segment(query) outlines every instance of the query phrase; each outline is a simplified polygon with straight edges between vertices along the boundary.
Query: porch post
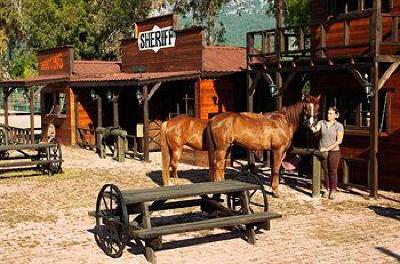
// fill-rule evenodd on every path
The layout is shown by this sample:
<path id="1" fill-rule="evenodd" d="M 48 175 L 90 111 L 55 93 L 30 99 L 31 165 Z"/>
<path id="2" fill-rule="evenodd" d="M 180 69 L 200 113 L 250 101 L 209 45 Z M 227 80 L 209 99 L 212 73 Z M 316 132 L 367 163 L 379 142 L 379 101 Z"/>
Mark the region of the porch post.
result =
<path id="1" fill-rule="evenodd" d="M 378 133 L 378 110 L 379 92 L 377 88 L 379 79 L 378 64 L 376 61 L 375 64 L 371 69 L 371 79 L 372 77 L 374 95 L 371 99 L 371 106 L 370 104 L 371 111 L 370 134 L 370 159 L 369 166 L 370 166 L 369 170 L 370 196 L 377 199 L 378 183 L 378 162 L 377 158 L 378 150 L 378 138 L 379 140 Z"/>
<path id="2" fill-rule="evenodd" d="M 275 80 L 275 84 L 278 91 L 281 91 L 282 89 L 282 77 L 281 73 L 277 71 L 276 73 Z M 276 110 L 280 110 L 282 107 L 282 96 L 280 93 L 275 99 L 275 108 Z"/>
<path id="3" fill-rule="evenodd" d="M 119 94 L 114 91 L 113 92 L 113 100 L 112 98 L 113 104 L 113 126 L 115 127 L 119 127 Z"/>
<path id="4" fill-rule="evenodd" d="M 253 89 L 254 81 L 249 71 L 247 71 L 247 111 L 250 112 L 254 112 L 254 91 L 256 88 L 255 86 Z M 250 151 L 247 151 L 247 153 L 248 165 L 251 172 L 255 172 L 255 156 L 254 152 Z"/>
<path id="5" fill-rule="evenodd" d="M 8 118 L 9 113 L 8 104 L 8 99 L 9 93 L 8 89 L 3 89 L 3 97 L 4 113 L 4 122 L 7 127 L 9 123 Z"/>
<path id="6" fill-rule="evenodd" d="M 372 19 L 371 32 L 371 44 L 374 54 L 374 66 L 371 67 L 371 79 L 373 84 L 373 88 L 374 94 L 372 98 L 370 107 L 371 109 L 370 136 L 370 155 L 369 170 L 370 196 L 377 199 L 378 181 L 378 163 L 377 159 L 378 149 L 378 113 L 379 91 L 378 87 L 379 83 L 379 64 L 380 46 L 382 39 L 382 13 L 381 9 L 382 5 L 382 0 L 374 0 L 374 14 Z"/>
<path id="7" fill-rule="evenodd" d="M 97 105 L 97 127 L 102 127 L 102 99 L 100 95 L 97 95 L 96 99 Z"/>
<path id="8" fill-rule="evenodd" d="M 31 144 L 34 144 L 34 109 L 34 96 L 33 87 L 29 87 L 29 94 L 30 112 L 30 131 L 31 133 L 30 138 Z"/>
<path id="9" fill-rule="evenodd" d="M 143 88 L 144 106 L 143 104 L 144 116 L 144 161 L 148 162 L 149 160 L 149 102 L 148 87 L 146 84 Z"/>

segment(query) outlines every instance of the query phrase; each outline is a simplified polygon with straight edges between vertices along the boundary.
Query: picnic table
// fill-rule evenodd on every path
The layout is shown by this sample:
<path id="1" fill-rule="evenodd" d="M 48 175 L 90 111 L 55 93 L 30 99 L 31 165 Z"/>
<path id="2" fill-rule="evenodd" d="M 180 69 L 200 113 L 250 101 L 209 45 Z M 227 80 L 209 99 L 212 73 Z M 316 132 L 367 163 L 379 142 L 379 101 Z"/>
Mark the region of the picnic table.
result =
<path id="1" fill-rule="evenodd" d="M 34 144 L 0 145 L 0 169 L 7 169 L 32 167 L 33 166 L 45 171 L 50 174 L 60 173 L 62 170 L 62 155 L 61 146 L 58 144 L 38 143 L 40 144 Z"/>
<path id="2" fill-rule="evenodd" d="M 162 236 L 166 235 L 225 227 L 235 226 L 242 229 L 249 243 L 255 244 L 255 228 L 270 230 L 270 220 L 282 216 L 269 210 L 268 201 L 265 195 L 261 205 L 263 210 L 258 213 L 255 207 L 254 194 L 262 187 L 254 184 L 228 180 L 220 182 L 211 182 L 172 186 L 159 187 L 148 189 L 120 191 L 117 186 L 110 184 L 105 184 L 99 192 L 95 211 L 90 211 L 89 215 L 96 217 L 95 240 L 104 253 L 112 257 L 120 257 L 125 247 L 129 241 L 133 240 L 138 244 L 144 241 L 145 255 L 147 260 L 152 263 L 156 263 L 155 250 L 162 247 Z M 168 210 L 166 214 L 171 214 L 172 209 L 187 208 L 200 206 L 200 210 L 192 210 L 188 213 L 179 215 L 159 215 L 153 218 L 152 213 L 161 210 Z M 167 223 L 169 219 L 173 219 L 172 223 Z"/>

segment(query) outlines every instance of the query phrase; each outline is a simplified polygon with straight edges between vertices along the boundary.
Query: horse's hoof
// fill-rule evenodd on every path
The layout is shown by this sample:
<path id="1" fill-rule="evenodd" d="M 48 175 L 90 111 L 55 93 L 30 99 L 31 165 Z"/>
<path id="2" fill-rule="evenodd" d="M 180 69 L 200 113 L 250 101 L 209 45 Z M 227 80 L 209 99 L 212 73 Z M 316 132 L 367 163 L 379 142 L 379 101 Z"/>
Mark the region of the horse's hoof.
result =
<path id="1" fill-rule="evenodd" d="M 279 192 L 278 191 L 274 191 L 273 193 L 273 197 L 276 198 L 281 198 L 281 196 Z"/>

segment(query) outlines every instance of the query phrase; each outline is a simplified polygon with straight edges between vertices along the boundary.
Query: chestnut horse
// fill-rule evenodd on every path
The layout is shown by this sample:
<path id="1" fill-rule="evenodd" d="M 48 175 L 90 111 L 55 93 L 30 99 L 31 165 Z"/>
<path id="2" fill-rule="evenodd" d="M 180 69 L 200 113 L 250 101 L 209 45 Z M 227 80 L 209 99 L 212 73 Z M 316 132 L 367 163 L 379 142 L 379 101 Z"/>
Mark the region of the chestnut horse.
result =
<path id="1" fill-rule="evenodd" d="M 215 182 L 224 180 L 225 161 L 228 150 L 232 144 L 236 144 L 248 150 L 271 150 L 273 159 L 271 184 L 274 196 L 278 198 L 279 174 L 283 153 L 287 151 L 291 143 L 293 136 L 296 131 L 305 120 L 311 125 L 317 115 L 319 108 L 319 97 L 307 96 L 304 100 L 288 107 L 284 107 L 279 111 L 267 113 L 263 115 L 251 113 L 234 113 L 230 112 L 219 114 L 210 119 L 207 128 L 208 149 L 209 153 L 210 174 Z"/>
<path id="2" fill-rule="evenodd" d="M 160 139 L 162 156 L 162 177 L 163 185 L 166 186 L 170 184 L 170 168 L 171 168 L 175 184 L 177 184 L 177 178 L 178 180 L 177 172 L 178 162 L 181 156 L 184 145 L 186 145 L 196 150 L 203 151 L 207 151 L 207 143 L 205 139 L 206 128 L 208 120 L 202 120 L 198 118 L 182 115 L 180 115 L 162 123 Z"/>

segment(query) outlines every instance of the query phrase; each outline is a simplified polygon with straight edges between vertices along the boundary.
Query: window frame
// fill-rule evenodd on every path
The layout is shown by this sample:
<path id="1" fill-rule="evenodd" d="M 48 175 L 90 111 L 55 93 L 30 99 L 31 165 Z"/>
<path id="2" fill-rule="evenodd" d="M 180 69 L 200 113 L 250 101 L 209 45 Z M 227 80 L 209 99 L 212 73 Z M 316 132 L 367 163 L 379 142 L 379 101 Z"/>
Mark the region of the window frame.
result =
<path id="1" fill-rule="evenodd" d="M 326 119 L 326 112 L 329 107 L 334 105 L 338 108 L 340 112 L 340 116 L 339 121 L 343 123 L 346 131 L 352 131 L 356 135 L 358 130 L 361 135 L 368 135 L 368 131 L 370 130 L 370 124 L 368 127 L 368 113 L 370 113 L 369 118 L 371 114 L 370 111 L 370 102 L 364 109 L 362 105 L 366 103 L 365 98 L 356 105 L 354 109 L 345 109 L 346 106 L 343 102 L 347 101 L 348 102 L 351 97 L 355 98 L 358 95 L 340 95 L 338 94 L 326 93 L 323 109 L 323 118 Z M 388 134 L 391 133 L 391 90 L 380 91 L 379 94 L 378 125 L 378 129 L 379 133 L 384 133 Z M 347 124 L 346 119 L 346 111 L 349 110 L 355 113 L 355 124 Z M 332 101 L 336 102 L 336 105 L 331 103 L 327 102 Z M 362 115 L 364 111 L 365 115 Z"/>
<path id="2" fill-rule="evenodd" d="M 373 8 L 374 7 L 365 8 L 366 3 L 364 2 L 367 0 L 358 0 L 357 3 L 357 9 L 348 11 L 350 1 L 354 2 L 354 0 L 330 0 L 328 4 L 328 10 L 330 14 L 336 17 L 343 15 L 359 13 L 364 11 L 367 10 L 372 10 Z M 394 6 L 394 1 L 392 0 L 383 0 L 382 3 L 382 12 L 385 13 L 390 12 L 391 8 L 392 10 Z M 338 10 L 338 1 L 343 1 L 344 3 L 343 11 Z M 384 6 L 387 5 L 386 7 Z"/>

